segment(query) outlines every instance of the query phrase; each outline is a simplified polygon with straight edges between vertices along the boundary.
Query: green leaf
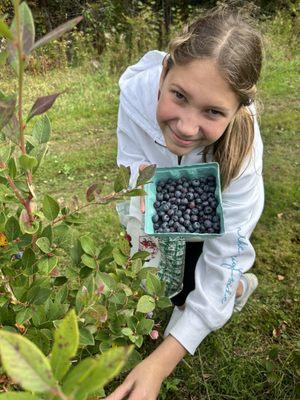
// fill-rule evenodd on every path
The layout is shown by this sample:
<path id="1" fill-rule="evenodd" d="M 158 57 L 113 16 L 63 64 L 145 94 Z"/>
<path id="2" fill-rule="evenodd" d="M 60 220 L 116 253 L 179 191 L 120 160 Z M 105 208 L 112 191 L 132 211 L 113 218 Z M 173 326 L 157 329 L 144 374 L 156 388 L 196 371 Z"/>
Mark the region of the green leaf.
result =
<path id="1" fill-rule="evenodd" d="M 151 332 L 154 325 L 154 321 L 150 319 L 143 318 L 142 320 L 138 322 L 136 330 L 137 334 L 142 335 L 146 335 L 150 333 Z"/>
<path id="2" fill-rule="evenodd" d="M 49 239 L 45 237 L 40 237 L 42 238 L 37 239 L 36 244 L 42 252 L 47 254 L 51 252 L 51 247 Z"/>
<path id="3" fill-rule="evenodd" d="M 126 191 L 126 196 L 134 197 L 137 196 L 143 196 L 147 195 L 147 192 L 143 189 L 133 189 L 131 190 L 127 192 Z"/>
<path id="4" fill-rule="evenodd" d="M 49 275 L 53 269 L 57 266 L 58 262 L 58 258 L 56 256 L 52 256 L 50 257 L 46 256 L 46 257 L 39 260 L 37 264 L 38 269 L 41 274 L 45 275 Z"/>
<path id="5" fill-rule="evenodd" d="M 59 326 L 54 335 L 54 343 L 51 356 L 51 365 L 54 376 L 59 381 L 64 377 L 66 373 L 69 369 L 71 364 L 70 359 L 75 356 L 78 348 L 79 342 L 79 334 L 77 320 L 76 315 L 74 310 L 71 310 L 62 321 Z"/>
<path id="6" fill-rule="evenodd" d="M 33 310 L 30 308 L 25 308 L 23 309 L 17 313 L 16 318 L 16 323 L 21 324 L 23 324 L 25 321 L 30 320 L 33 314 Z"/>
<path id="7" fill-rule="evenodd" d="M 44 197 L 43 202 L 43 211 L 45 216 L 48 220 L 52 221 L 58 216 L 59 212 L 59 206 L 56 200 L 54 199 L 50 196 L 46 194 Z"/>
<path id="8" fill-rule="evenodd" d="M 34 50 L 39 47 L 62 36 L 64 34 L 72 29 L 81 21 L 83 17 L 79 15 L 79 17 L 74 18 L 59 26 L 55 29 L 50 32 L 46 35 L 36 42 L 32 48 L 32 50 Z"/>
<path id="9" fill-rule="evenodd" d="M 153 176 L 155 174 L 156 166 L 155 164 L 145 167 L 142 171 L 140 171 L 137 181 L 136 186 L 140 186 L 146 184 Z"/>
<path id="10" fill-rule="evenodd" d="M 93 269 L 97 267 L 97 263 L 95 259 L 94 258 L 89 256 L 85 254 L 83 254 L 81 258 L 84 265 L 86 265 L 88 267 Z"/>
<path id="11" fill-rule="evenodd" d="M 80 337 L 80 338 L 79 342 L 80 346 L 84 346 L 93 345 L 95 344 L 93 335 L 92 334 L 88 329 L 82 327 L 82 328 L 79 329 Z"/>
<path id="12" fill-rule="evenodd" d="M 68 375 L 63 385 L 63 392 L 67 395 L 78 400 L 86 399 L 88 395 L 103 387 L 120 372 L 133 348 L 134 347 L 127 348 L 115 347 L 108 350 L 99 357 L 95 359 L 88 358 L 80 362 Z"/>
<path id="13" fill-rule="evenodd" d="M 22 169 L 26 171 L 26 170 L 30 170 L 32 171 L 38 164 L 38 160 L 34 157 L 31 156 L 27 154 L 22 154 L 19 158 L 19 163 Z"/>
<path id="14" fill-rule="evenodd" d="M 51 289 L 41 287 L 37 286 L 35 286 L 28 290 L 26 297 L 27 301 L 32 304 L 36 305 L 40 305 L 44 303 L 50 296 L 52 292 Z"/>
<path id="15" fill-rule="evenodd" d="M 80 242 L 83 250 L 84 250 L 84 252 L 91 256 L 95 256 L 97 251 L 96 252 L 96 247 L 94 242 L 92 238 L 89 236 L 84 236 L 80 238 Z"/>
<path id="16" fill-rule="evenodd" d="M 11 216 L 7 221 L 5 225 L 5 232 L 8 239 L 10 241 L 14 240 L 21 235 L 21 232 L 19 224 L 15 217 Z"/>
<path id="17" fill-rule="evenodd" d="M 9 40 L 13 40 L 13 35 L 9 28 L 9 27 L 1 18 L 0 21 L 0 36 L 1 36 Z"/>
<path id="18" fill-rule="evenodd" d="M 146 251 L 140 251 L 136 253 L 131 257 L 131 260 L 141 259 L 143 260 L 147 259 L 150 255 L 150 253 Z"/>
<path id="19" fill-rule="evenodd" d="M 162 282 L 160 281 L 158 277 L 151 273 L 148 273 L 146 279 L 146 288 L 148 293 L 152 295 L 161 296 L 164 294 L 164 286 Z"/>
<path id="20" fill-rule="evenodd" d="M 159 309 L 162 309 L 167 308 L 172 306 L 172 304 L 171 300 L 167 297 L 162 297 L 158 299 L 156 304 Z"/>
<path id="21" fill-rule="evenodd" d="M 5 65 L 8 55 L 8 52 L 6 51 L 1 51 L 0 54 L 0 67 L 4 65 Z"/>
<path id="22" fill-rule="evenodd" d="M 35 31 L 33 18 L 30 9 L 24 0 L 19 7 L 20 34 L 21 39 L 22 47 L 24 54 L 28 56 L 30 54 L 32 47 L 34 43 L 35 35 Z M 17 47 L 14 43 L 9 43 L 8 47 L 9 55 L 9 61 L 18 75 L 19 72 L 19 59 Z M 16 37 L 17 29 L 16 23 L 17 25 L 16 17 L 14 17 L 10 30 Z"/>
<path id="23" fill-rule="evenodd" d="M 8 161 L 8 172 L 10 177 L 14 179 L 16 176 L 17 172 L 17 168 L 16 163 L 14 158 L 10 158 Z"/>
<path id="24" fill-rule="evenodd" d="M 154 310 L 155 306 L 155 299 L 152 297 L 148 295 L 143 295 L 139 300 L 137 306 L 137 311 L 143 313 L 147 313 Z"/>
<path id="25" fill-rule="evenodd" d="M 127 189 L 129 185 L 130 175 L 130 167 L 126 167 L 122 165 L 120 165 L 120 167 L 118 169 L 118 174 L 115 180 L 114 185 L 114 190 L 115 192 L 119 192 L 123 190 L 123 189 Z"/>
<path id="26" fill-rule="evenodd" d="M 39 400 L 39 397 L 38 397 L 33 394 L 26 392 L 7 392 L 5 393 L 1 393 L 0 396 L 0 400 Z"/>
<path id="27" fill-rule="evenodd" d="M 0 350 L 2 362 L 5 370 L 12 379 L 26 390 L 38 393 L 48 392 L 56 386 L 56 383 L 52 373 L 49 361 L 39 349 L 27 339 L 19 335 L 0 330 Z"/>
<path id="28" fill-rule="evenodd" d="M 39 221 L 37 220 L 33 220 L 35 221 L 31 222 L 27 213 L 27 210 L 23 209 L 21 212 L 19 219 L 20 228 L 22 232 L 23 233 L 27 233 L 32 235 L 36 233 L 38 230 L 40 226 Z"/>
<path id="29" fill-rule="evenodd" d="M 125 265 L 128 261 L 128 257 L 123 254 L 117 246 L 116 248 L 114 248 L 112 253 L 113 255 L 113 257 L 116 263 L 121 266 Z"/>
<path id="30" fill-rule="evenodd" d="M 36 259 L 34 251 L 29 247 L 24 251 L 22 258 L 22 263 L 25 269 L 30 267 L 35 263 Z"/>
<path id="31" fill-rule="evenodd" d="M 47 115 L 43 114 L 36 122 L 33 127 L 32 132 L 32 136 L 36 141 L 37 143 L 41 144 L 46 143 L 49 141 L 51 133 L 51 124 L 49 119 Z"/>

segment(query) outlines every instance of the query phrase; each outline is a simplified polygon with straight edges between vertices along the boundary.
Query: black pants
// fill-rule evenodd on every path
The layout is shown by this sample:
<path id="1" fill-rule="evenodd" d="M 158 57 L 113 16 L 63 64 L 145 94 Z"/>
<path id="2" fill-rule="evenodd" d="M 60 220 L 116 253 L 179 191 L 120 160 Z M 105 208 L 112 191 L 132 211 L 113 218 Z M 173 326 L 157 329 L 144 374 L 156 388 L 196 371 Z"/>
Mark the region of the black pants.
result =
<path id="1" fill-rule="evenodd" d="M 195 289 L 195 270 L 197 262 L 202 252 L 203 246 L 203 242 L 187 242 L 186 244 L 185 263 L 183 283 L 183 287 L 182 291 L 175 296 L 171 298 L 172 303 L 177 306 L 182 306 L 185 302 L 186 298 L 190 292 Z"/>

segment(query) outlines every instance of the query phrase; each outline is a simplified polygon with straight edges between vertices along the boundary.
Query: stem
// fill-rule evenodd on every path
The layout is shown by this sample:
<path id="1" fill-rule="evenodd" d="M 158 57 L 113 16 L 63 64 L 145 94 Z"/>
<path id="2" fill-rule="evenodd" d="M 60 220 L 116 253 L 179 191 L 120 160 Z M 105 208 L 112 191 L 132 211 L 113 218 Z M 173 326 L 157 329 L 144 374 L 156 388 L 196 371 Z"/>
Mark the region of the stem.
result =
<path id="1" fill-rule="evenodd" d="M 55 395 L 53 396 L 59 397 L 63 400 L 70 400 L 71 398 L 66 395 L 62 392 L 60 387 L 57 384 L 57 387 L 51 389 L 51 394 Z"/>
<path id="2" fill-rule="evenodd" d="M 79 211 L 83 210 L 83 209 L 91 206 L 92 205 L 101 205 L 105 204 L 109 201 L 112 200 L 116 200 L 122 198 L 125 194 L 126 196 L 126 191 L 122 192 L 118 192 L 120 193 L 113 192 L 101 198 L 97 201 L 95 202 L 91 202 L 87 203 L 75 210 L 71 212 L 68 215 L 64 215 L 56 219 L 52 222 L 52 225 L 54 225 L 64 220 L 69 216 L 74 214 Z M 127 190 L 130 191 L 131 189 Z"/>
<path id="3" fill-rule="evenodd" d="M 3 273 L 1 269 L 0 270 L 0 277 L 4 284 L 4 286 L 7 291 L 11 295 L 11 299 L 13 304 L 18 304 L 20 303 L 15 296 L 12 290 Z"/>
<path id="4" fill-rule="evenodd" d="M 25 140 L 24 135 L 23 112 L 22 104 L 23 98 L 23 88 L 24 66 L 24 61 L 23 46 L 21 34 L 20 20 L 19 7 L 15 6 L 16 27 L 17 33 L 17 48 L 19 65 L 18 78 L 18 114 L 19 122 L 20 144 L 22 154 L 26 154 Z"/>
<path id="5" fill-rule="evenodd" d="M 32 223 L 34 220 L 31 210 L 30 205 L 30 200 L 29 202 L 24 199 L 21 193 L 16 186 L 13 180 L 9 175 L 5 175 L 6 180 L 8 181 L 9 185 L 13 191 L 15 195 L 20 202 L 25 208 L 27 212 L 30 222 Z M 6 164 L 4 162 L 0 161 L 0 168 L 6 168 Z"/>

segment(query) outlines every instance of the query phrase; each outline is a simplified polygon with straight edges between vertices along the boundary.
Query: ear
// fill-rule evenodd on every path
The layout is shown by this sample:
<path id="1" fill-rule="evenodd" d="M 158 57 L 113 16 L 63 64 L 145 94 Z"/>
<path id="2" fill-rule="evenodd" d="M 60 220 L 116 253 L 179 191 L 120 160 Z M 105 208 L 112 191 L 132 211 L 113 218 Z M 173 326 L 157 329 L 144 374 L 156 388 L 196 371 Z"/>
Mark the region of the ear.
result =
<path id="1" fill-rule="evenodd" d="M 170 56 L 171 55 L 167 54 L 166 55 L 163 60 L 162 63 L 163 68 L 160 76 L 159 87 L 160 91 L 162 87 L 162 85 L 167 74 L 169 70 L 168 64 L 168 60 Z"/>

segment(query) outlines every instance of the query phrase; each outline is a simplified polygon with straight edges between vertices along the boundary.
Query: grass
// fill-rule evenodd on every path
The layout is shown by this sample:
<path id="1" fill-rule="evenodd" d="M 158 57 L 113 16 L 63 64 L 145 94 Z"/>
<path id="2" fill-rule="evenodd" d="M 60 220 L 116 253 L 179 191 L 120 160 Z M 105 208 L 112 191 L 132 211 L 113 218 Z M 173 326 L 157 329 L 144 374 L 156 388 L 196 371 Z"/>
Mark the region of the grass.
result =
<path id="1" fill-rule="evenodd" d="M 161 399 L 220 400 L 234 399 L 249 400 L 288 400 L 297 398 L 295 386 L 297 381 L 295 354 L 300 339 L 299 330 L 299 246 L 300 241 L 299 222 L 300 196 L 298 180 L 300 143 L 297 132 L 300 121 L 298 95 L 300 88 L 299 76 L 300 56 L 288 46 L 285 34 L 274 36 L 271 29 L 268 33 L 267 59 L 260 87 L 264 107 L 261 117 L 261 129 L 265 148 L 264 171 L 266 198 L 264 213 L 252 237 L 257 256 L 253 270 L 258 276 L 260 285 L 242 313 L 234 314 L 229 323 L 222 329 L 209 335 L 201 345 L 194 357 L 188 356 L 164 384 L 161 391 Z M 28 76 L 26 82 L 27 111 L 36 97 L 58 91 L 67 90 L 58 99 L 49 116 L 53 123 L 53 131 L 47 158 L 37 177 L 38 193 L 48 192 L 68 203 L 75 193 L 82 200 L 86 189 L 93 182 L 103 182 L 105 192 L 110 190 L 116 171 L 116 129 L 118 98 L 117 77 L 109 75 L 102 71 L 87 66 L 60 71 L 55 69 L 44 76 Z M 100 245 L 108 241 L 114 242 L 121 235 L 114 204 L 96 209 L 89 209 L 87 213 L 87 225 L 81 229 L 91 230 Z M 10 78 L 1 82 L 1 91 L 11 91 L 14 84 Z M 153 343 L 148 343 L 144 352 L 153 350 Z"/>

